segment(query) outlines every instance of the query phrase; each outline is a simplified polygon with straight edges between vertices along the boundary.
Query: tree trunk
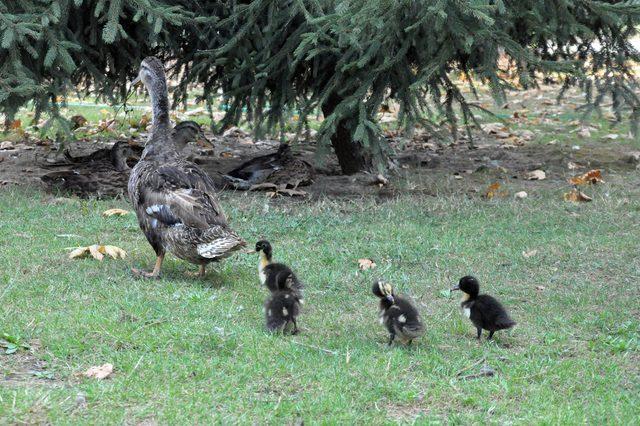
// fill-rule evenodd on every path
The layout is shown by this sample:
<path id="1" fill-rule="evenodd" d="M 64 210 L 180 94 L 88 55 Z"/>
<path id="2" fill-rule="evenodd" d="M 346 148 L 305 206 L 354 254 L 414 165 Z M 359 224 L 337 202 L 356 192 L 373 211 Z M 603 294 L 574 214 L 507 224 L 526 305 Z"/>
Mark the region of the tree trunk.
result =
<path id="1" fill-rule="evenodd" d="M 336 131 L 331 137 L 331 141 L 340 166 L 342 171 L 346 175 L 350 175 L 366 169 L 370 162 L 368 161 L 363 148 L 359 142 L 352 141 L 350 132 L 346 125 L 346 119 L 337 123 Z M 341 99 L 338 95 L 332 94 L 328 98 L 326 103 L 322 107 L 323 116 L 327 117 L 334 111 L 341 101 Z"/>

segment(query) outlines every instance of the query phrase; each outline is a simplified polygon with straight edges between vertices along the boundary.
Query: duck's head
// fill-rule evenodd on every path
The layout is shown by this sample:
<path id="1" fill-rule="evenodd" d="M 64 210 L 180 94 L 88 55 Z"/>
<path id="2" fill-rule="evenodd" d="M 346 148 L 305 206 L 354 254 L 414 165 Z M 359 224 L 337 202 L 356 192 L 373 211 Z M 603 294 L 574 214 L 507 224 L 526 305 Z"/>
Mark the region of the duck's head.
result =
<path id="1" fill-rule="evenodd" d="M 137 160 L 138 156 L 131 145 L 125 141 L 117 141 L 111 150 L 111 158 L 112 162 L 115 166 L 117 171 L 123 171 L 129 169 L 128 160 L 133 158 Z"/>
<path id="2" fill-rule="evenodd" d="M 464 299 L 474 298 L 478 296 L 479 292 L 479 282 L 475 277 L 471 276 L 465 276 L 459 280 L 459 283 L 450 290 L 453 291 L 460 290 L 465 295 Z"/>
<path id="3" fill-rule="evenodd" d="M 207 139 L 201 126 L 197 123 L 193 121 L 183 121 L 174 126 L 174 140 L 178 151 L 183 150 L 188 143 L 194 141 L 213 147 L 213 144 Z"/>
<path id="4" fill-rule="evenodd" d="M 271 244 L 267 241 L 265 240 L 261 240 L 256 243 L 255 250 L 255 252 L 260 254 L 261 258 L 268 260 L 271 260 L 272 254 L 272 248 Z"/>
<path id="5" fill-rule="evenodd" d="M 393 292 L 393 288 L 391 284 L 378 280 L 373 283 L 372 290 L 373 294 L 379 298 L 387 300 L 389 303 L 394 304 L 395 300 Z"/>
<path id="6" fill-rule="evenodd" d="M 141 63 L 139 72 L 137 78 L 132 83 L 134 86 L 140 83 L 144 84 L 147 89 L 152 93 L 161 90 L 166 90 L 166 80 L 163 63 L 156 57 L 151 56 L 144 59 Z"/>

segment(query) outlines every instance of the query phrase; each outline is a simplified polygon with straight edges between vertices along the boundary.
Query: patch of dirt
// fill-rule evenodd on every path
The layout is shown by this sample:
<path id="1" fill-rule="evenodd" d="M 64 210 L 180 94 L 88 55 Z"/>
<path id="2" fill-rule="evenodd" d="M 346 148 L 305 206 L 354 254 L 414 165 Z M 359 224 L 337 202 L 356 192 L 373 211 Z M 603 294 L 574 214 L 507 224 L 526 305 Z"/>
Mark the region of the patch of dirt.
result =
<path id="1" fill-rule="evenodd" d="M 565 144 L 544 145 L 532 142 L 522 145 L 510 145 L 491 135 L 479 134 L 475 142 L 475 150 L 465 143 L 439 145 L 424 135 L 417 135 L 408 141 L 399 136 L 390 137 L 389 142 L 395 153 L 392 157 L 392 169 L 389 173 L 390 185 L 378 185 L 374 174 L 362 173 L 349 176 L 341 175 L 335 158 L 327 158 L 325 163 L 316 167 L 317 175 L 313 184 L 301 189 L 313 196 L 349 197 L 374 196 L 385 198 L 402 193 L 416 193 L 430 195 L 472 191 L 477 192 L 482 185 L 500 180 L 519 180 L 525 188 L 531 185 L 552 185 L 592 168 L 602 168 L 606 173 L 613 170 L 628 171 L 635 169 L 637 164 L 629 160 L 631 149 L 623 144 L 583 144 L 579 150 Z M 273 140 L 252 141 L 244 134 L 231 134 L 224 136 L 209 136 L 215 146 L 214 152 L 189 144 L 186 153 L 218 182 L 222 180 L 221 174 L 225 174 L 248 159 L 276 151 L 279 143 Z M 63 158 L 58 145 L 42 146 L 30 141 L 15 144 L 9 149 L 0 150 L 0 187 L 7 185 L 33 185 L 44 188 L 39 177 L 56 169 L 46 168 L 48 160 Z M 66 144 L 74 156 L 85 155 L 116 143 L 112 140 L 82 140 Z M 312 164 L 316 163 L 314 142 L 303 142 L 292 147 L 296 155 Z M 544 170 L 547 176 L 544 181 L 525 182 L 525 174 L 536 169 Z M 434 189 L 433 183 L 425 182 L 434 178 L 451 180 L 450 184 Z M 415 183 L 403 186 L 399 181 Z M 145 139 L 143 134 L 137 143 Z"/>
<path id="2" fill-rule="evenodd" d="M 38 341 L 30 342 L 31 350 L 25 350 L 22 349 L 10 355 L 0 354 L 1 363 L 0 374 L 0 386 L 14 386 L 18 387 L 27 386 L 56 386 L 61 385 L 61 381 L 54 376 L 48 369 L 47 363 L 36 356 L 39 346 Z"/>

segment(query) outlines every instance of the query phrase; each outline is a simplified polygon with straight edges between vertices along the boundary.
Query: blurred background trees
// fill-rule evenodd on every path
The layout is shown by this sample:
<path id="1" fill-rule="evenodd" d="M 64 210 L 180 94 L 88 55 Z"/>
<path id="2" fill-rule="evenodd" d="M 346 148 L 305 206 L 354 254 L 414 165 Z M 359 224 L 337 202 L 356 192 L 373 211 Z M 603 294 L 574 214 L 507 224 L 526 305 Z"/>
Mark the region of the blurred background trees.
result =
<path id="1" fill-rule="evenodd" d="M 344 173 L 353 173 L 382 163 L 388 150 L 375 117 L 382 106 L 390 102 L 399 104 L 399 121 L 410 130 L 418 122 L 435 132 L 449 129 L 454 136 L 474 123 L 474 102 L 464 96 L 460 85 L 488 84 L 497 102 L 503 102 L 508 90 L 531 86 L 550 78 L 564 87 L 579 85 L 585 92 L 584 114 L 594 113 L 603 102 L 612 102 L 618 121 L 627 118 L 637 124 L 640 104 L 631 65 L 640 58 L 631 42 L 640 18 L 639 1 L 451 0 L 257 0 L 253 1 L 141 0 L 0 0 L 0 111 L 9 122 L 20 106 L 34 106 L 37 115 L 43 112 L 56 115 L 67 94 L 94 95 L 114 103 L 122 102 L 141 59 L 150 54 L 156 54 L 170 65 L 169 75 L 174 79 L 173 98 L 176 103 L 186 100 L 194 84 L 203 88 L 203 99 L 210 104 L 221 97 L 227 113 L 221 123 L 213 123 L 218 130 L 246 118 L 258 134 L 282 130 L 285 117 L 293 112 L 299 116 L 297 132 L 302 132 L 308 117 L 321 113 L 325 116 L 318 133 L 318 150 L 332 146 Z"/>

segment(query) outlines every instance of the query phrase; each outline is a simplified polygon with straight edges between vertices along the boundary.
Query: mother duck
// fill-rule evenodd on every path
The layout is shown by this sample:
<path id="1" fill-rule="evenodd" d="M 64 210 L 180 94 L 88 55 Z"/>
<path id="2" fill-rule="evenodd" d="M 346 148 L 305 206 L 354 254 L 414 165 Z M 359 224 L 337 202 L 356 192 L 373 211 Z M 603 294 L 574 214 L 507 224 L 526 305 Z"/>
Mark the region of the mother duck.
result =
<path id="1" fill-rule="evenodd" d="M 169 252 L 184 260 L 199 265 L 198 276 L 204 276 L 207 263 L 225 258 L 246 245 L 245 241 L 229 227 L 227 220 L 218 202 L 213 180 L 196 165 L 186 160 L 176 148 L 169 116 L 167 85 L 162 61 L 154 57 L 148 57 L 142 61 L 139 74 L 132 84 L 143 83 L 151 96 L 153 123 L 152 130 L 140 160 L 132 170 L 128 184 L 128 193 L 137 215 L 140 227 L 158 256 L 152 272 L 133 269 L 133 274 L 154 279 L 159 276 L 165 253 Z"/>

